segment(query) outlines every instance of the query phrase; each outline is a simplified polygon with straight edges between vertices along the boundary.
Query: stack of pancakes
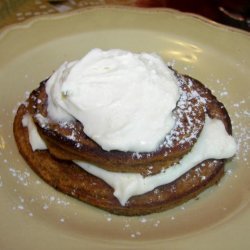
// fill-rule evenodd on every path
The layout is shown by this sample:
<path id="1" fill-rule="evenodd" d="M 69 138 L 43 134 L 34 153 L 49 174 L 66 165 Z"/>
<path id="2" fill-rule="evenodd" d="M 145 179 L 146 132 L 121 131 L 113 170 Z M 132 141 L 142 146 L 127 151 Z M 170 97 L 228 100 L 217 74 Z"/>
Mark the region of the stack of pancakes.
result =
<path id="1" fill-rule="evenodd" d="M 230 118 L 225 108 L 202 83 L 188 76 L 175 72 L 180 90 L 180 98 L 174 111 L 176 122 L 174 127 L 156 151 L 148 153 L 124 152 L 115 150 L 109 151 L 104 150 L 84 133 L 84 127 L 78 120 L 58 123 L 49 118 L 47 112 L 47 104 L 46 81 L 42 82 L 38 88 L 31 93 L 26 103 L 21 105 L 17 112 L 14 123 L 14 134 L 20 152 L 33 170 L 50 185 L 63 192 L 87 203 L 116 214 L 125 215 L 142 215 L 162 211 L 175 206 L 192 198 L 208 187 L 218 182 L 224 172 L 224 160 L 209 159 L 196 166 L 176 180 L 171 183 L 158 187 L 151 191 L 144 194 L 131 197 L 125 205 L 121 205 L 113 193 L 114 189 L 102 180 L 90 174 L 75 164 L 73 160 L 85 161 L 108 171 L 126 173 L 138 173 L 144 176 L 154 175 L 178 163 L 192 148 L 199 137 L 205 122 L 205 115 L 222 121 L 228 134 L 232 134 Z M 29 112 L 41 137 L 47 145 L 48 150 L 39 150 L 33 151 L 29 142 L 28 129 L 22 125 L 23 116 Z"/>

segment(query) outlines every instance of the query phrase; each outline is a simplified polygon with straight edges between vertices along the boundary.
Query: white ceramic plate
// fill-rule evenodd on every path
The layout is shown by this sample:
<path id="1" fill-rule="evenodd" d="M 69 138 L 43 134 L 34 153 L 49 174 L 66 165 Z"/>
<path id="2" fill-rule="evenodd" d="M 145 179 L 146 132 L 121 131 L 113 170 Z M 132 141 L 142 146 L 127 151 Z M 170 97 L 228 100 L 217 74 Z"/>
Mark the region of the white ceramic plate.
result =
<path id="1" fill-rule="evenodd" d="M 249 205 L 250 193 L 249 134 L 249 121 L 250 37 L 248 33 L 222 26 L 198 17 L 169 10 L 122 8 L 112 7 L 87 9 L 69 14 L 41 17 L 3 30 L 0 36 L 0 195 L 0 249 L 115 249 L 119 248 L 166 249 L 194 249 L 247 249 L 250 245 L 249 237 L 250 227 L 250 209 Z M 51 74 L 62 62 L 79 58 L 96 46 L 104 49 L 115 48 L 159 53 L 168 62 L 172 63 L 177 70 L 198 79 L 208 86 L 226 106 L 232 118 L 234 133 L 239 146 L 237 155 L 231 163 L 227 164 L 225 176 L 217 187 L 211 188 L 194 200 L 174 209 L 162 213 L 139 217 L 124 217 L 112 215 L 87 205 L 54 190 L 33 173 L 18 153 L 12 134 L 12 125 L 14 114 L 19 102 L 24 100 L 27 92 L 37 87 L 39 82 Z"/>

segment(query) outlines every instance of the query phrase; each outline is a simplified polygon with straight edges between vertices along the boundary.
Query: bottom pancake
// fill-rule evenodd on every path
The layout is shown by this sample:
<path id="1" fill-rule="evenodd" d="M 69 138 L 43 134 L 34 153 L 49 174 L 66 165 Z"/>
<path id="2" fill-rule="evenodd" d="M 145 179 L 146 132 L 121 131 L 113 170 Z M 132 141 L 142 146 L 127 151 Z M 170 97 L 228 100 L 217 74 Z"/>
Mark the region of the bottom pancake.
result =
<path id="1" fill-rule="evenodd" d="M 25 106 L 21 105 L 18 110 L 14 122 L 14 133 L 18 148 L 21 154 L 29 165 L 43 180 L 56 189 L 64 193 L 74 197 L 89 204 L 115 214 L 131 216 L 136 215 L 143 215 L 162 211 L 171 208 L 187 201 L 196 196 L 205 189 L 217 183 L 224 174 L 224 160 L 207 160 L 193 168 L 188 172 L 173 182 L 169 184 L 158 187 L 151 191 L 145 194 L 132 197 L 129 199 L 125 206 L 121 205 L 118 200 L 113 194 L 114 189 L 100 179 L 88 173 L 70 161 L 60 160 L 52 156 L 48 150 L 38 150 L 33 152 L 29 142 L 29 137 L 27 128 L 22 126 L 22 119 L 27 110 Z"/>

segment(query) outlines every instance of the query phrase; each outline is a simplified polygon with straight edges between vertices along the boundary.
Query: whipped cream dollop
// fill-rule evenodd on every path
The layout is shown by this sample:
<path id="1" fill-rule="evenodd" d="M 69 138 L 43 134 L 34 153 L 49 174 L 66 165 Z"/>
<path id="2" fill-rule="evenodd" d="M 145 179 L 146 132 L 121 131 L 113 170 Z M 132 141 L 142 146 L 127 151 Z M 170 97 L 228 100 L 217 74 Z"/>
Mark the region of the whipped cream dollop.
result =
<path id="1" fill-rule="evenodd" d="M 73 119 L 77 119 L 83 124 L 85 133 L 105 150 L 115 150 L 141 152 L 150 152 L 156 150 L 167 134 L 173 128 L 175 121 L 172 112 L 175 107 L 180 95 L 178 89 L 177 80 L 172 70 L 169 69 L 161 58 L 155 54 L 142 53 L 138 54 L 122 50 L 116 49 L 105 51 L 98 49 L 93 49 L 79 61 L 66 62 L 57 70 L 53 74 L 47 82 L 46 87 L 46 92 L 48 95 L 48 113 L 50 118 L 56 121 L 68 121 Z"/>

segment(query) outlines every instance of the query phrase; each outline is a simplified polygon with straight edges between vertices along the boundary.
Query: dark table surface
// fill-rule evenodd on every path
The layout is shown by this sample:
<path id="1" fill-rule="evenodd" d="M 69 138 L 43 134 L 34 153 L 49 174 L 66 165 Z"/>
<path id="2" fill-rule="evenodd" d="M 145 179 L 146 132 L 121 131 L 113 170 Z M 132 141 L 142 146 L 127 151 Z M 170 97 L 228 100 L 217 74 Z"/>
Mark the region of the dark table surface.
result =
<path id="1" fill-rule="evenodd" d="M 197 14 L 210 19 L 216 22 L 231 26 L 248 31 L 250 31 L 250 0 L 172 0 L 0 0 L 0 28 L 10 24 L 20 22 L 34 16 L 65 12 L 90 6 L 111 5 L 120 5 L 152 8 L 154 7 L 167 8 L 171 8 L 186 12 Z"/>

